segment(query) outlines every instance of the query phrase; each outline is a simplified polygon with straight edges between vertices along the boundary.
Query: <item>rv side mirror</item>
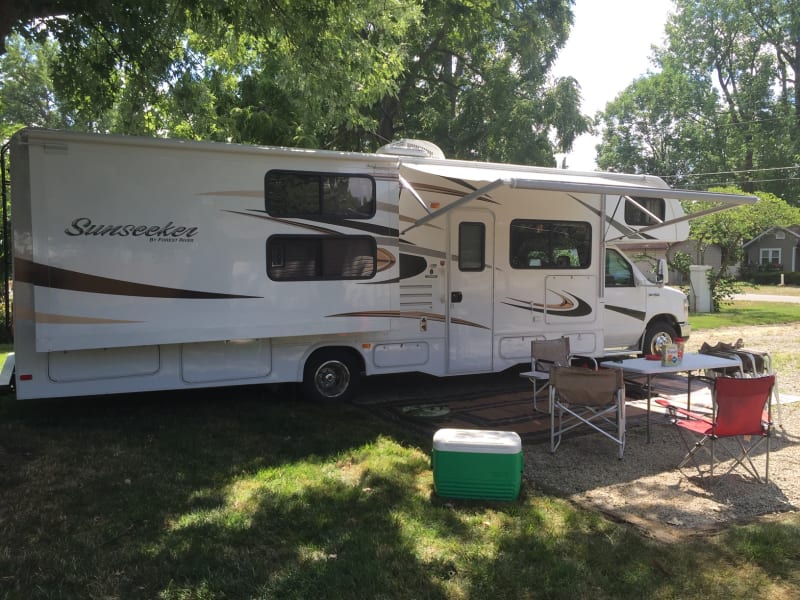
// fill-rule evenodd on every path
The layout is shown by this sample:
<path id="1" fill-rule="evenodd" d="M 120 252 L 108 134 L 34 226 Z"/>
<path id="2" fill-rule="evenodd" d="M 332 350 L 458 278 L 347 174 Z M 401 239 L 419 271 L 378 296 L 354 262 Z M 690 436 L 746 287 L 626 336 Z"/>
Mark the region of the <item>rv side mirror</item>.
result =
<path id="1" fill-rule="evenodd" d="M 664 285 L 668 283 L 668 268 L 667 259 L 662 258 L 657 261 L 656 278 L 656 282 L 661 285 Z"/>

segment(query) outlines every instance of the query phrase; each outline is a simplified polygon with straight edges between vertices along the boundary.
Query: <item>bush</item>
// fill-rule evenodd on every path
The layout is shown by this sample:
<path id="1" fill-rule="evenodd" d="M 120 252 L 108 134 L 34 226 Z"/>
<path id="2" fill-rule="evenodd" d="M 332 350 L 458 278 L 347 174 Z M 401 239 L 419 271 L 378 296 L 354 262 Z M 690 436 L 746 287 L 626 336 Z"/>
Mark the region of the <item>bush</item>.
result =
<path id="1" fill-rule="evenodd" d="M 779 285 L 781 282 L 781 272 L 757 271 L 751 271 L 742 274 L 743 279 L 751 283 L 758 285 Z M 789 285 L 800 285 L 800 272 L 790 272 L 784 274 L 784 284 Z"/>

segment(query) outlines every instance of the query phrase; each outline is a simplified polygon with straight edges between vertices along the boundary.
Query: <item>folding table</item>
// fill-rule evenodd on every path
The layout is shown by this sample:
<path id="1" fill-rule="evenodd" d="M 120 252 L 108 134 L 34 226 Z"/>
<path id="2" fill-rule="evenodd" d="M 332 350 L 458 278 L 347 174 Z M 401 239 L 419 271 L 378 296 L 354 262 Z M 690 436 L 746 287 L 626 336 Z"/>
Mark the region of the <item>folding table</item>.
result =
<path id="1" fill-rule="evenodd" d="M 602 361 L 599 366 L 606 368 L 621 368 L 626 375 L 645 375 L 647 388 L 646 430 L 647 442 L 650 443 L 650 419 L 652 392 L 651 381 L 654 376 L 684 372 L 688 373 L 687 409 L 690 409 L 691 389 L 691 382 L 694 372 L 704 370 L 710 370 L 728 368 L 735 368 L 742 369 L 741 360 L 696 353 L 684 353 L 682 360 L 679 364 L 663 365 L 660 360 L 650 360 L 646 358 L 632 358 L 617 360 Z"/>

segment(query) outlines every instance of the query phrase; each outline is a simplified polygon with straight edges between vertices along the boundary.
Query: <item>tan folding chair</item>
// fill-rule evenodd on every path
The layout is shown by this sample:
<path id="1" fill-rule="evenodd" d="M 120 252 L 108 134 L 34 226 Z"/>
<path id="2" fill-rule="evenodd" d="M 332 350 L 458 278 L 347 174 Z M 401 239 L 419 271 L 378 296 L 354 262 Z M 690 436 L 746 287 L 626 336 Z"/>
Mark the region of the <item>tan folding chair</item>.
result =
<path id="1" fill-rule="evenodd" d="M 622 369 L 608 369 L 594 370 L 576 367 L 553 367 L 550 372 L 550 391 L 549 398 L 551 422 L 551 452 L 555 452 L 559 446 L 564 434 L 579 426 L 587 426 L 617 444 L 619 459 L 623 458 L 626 434 L 625 399 L 624 379 Z"/>
<path id="2" fill-rule="evenodd" d="M 554 366 L 571 366 L 577 361 L 582 361 L 597 369 L 597 360 L 591 357 L 571 355 L 569 337 L 564 336 L 559 338 L 535 340 L 531 341 L 531 371 L 519 374 L 523 377 L 528 377 L 533 387 L 533 409 L 538 412 L 537 395 L 549 387 L 549 373 Z"/>
<path id="3" fill-rule="evenodd" d="M 567 366 L 571 364 L 570 343 L 568 336 L 547 340 L 532 340 L 531 345 L 531 372 L 522 374 L 529 377 L 533 387 L 533 409 L 538 412 L 537 396 L 549 386 L 549 376 L 551 369 L 555 366 Z"/>

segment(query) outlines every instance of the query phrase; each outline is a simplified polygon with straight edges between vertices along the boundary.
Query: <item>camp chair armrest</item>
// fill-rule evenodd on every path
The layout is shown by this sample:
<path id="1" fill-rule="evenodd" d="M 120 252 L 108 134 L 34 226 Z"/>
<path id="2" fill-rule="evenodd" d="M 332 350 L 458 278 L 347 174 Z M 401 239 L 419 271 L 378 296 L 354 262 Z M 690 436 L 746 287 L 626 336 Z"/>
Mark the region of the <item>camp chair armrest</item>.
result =
<path id="1" fill-rule="evenodd" d="M 700 421 L 709 425 L 713 425 L 713 420 L 707 415 L 691 411 L 674 405 L 663 399 L 659 398 L 655 400 L 655 402 L 668 410 L 671 416 Z"/>

